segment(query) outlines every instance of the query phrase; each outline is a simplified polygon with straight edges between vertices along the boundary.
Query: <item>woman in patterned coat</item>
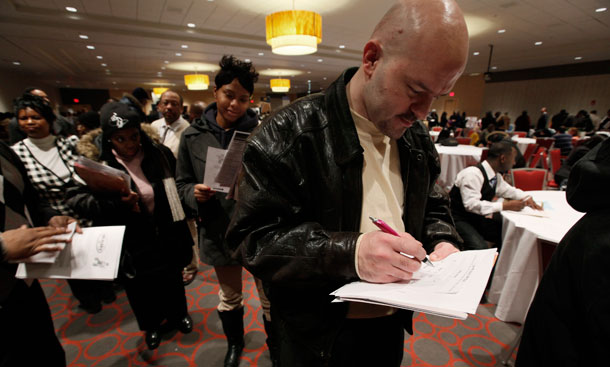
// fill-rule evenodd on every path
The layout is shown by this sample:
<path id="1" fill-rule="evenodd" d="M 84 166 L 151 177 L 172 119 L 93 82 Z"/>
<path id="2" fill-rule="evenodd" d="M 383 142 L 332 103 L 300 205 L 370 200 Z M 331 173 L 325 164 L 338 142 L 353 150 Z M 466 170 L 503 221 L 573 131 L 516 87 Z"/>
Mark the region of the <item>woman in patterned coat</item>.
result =
<path id="1" fill-rule="evenodd" d="M 20 129 L 26 134 L 27 138 L 13 145 L 12 148 L 17 154 L 25 166 L 29 178 L 39 195 L 50 203 L 52 208 L 64 215 L 80 219 L 65 203 L 65 193 L 68 188 L 76 186 L 76 180 L 80 180 L 74 170 L 74 163 L 78 157 L 74 150 L 79 139 L 74 135 L 66 138 L 53 135 L 52 130 L 53 123 L 56 117 L 49 103 L 41 97 L 27 93 L 15 101 L 14 107 Z M 90 313 L 98 313 L 101 309 L 101 302 L 111 303 L 115 300 L 115 296 L 110 282 L 72 279 L 68 281 L 73 294 L 80 302 L 79 307 Z M 81 223 L 84 227 L 90 223 Z"/>

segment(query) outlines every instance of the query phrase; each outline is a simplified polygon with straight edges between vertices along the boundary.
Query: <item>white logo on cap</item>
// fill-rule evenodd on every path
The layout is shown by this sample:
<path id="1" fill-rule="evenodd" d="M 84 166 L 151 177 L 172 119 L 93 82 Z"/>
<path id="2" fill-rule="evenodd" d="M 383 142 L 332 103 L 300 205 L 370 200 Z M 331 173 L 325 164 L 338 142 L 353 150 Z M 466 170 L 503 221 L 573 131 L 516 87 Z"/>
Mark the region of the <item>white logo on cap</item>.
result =
<path id="1" fill-rule="evenodd" d="M 125 119 L 119 116 L 118 116 L 116 112 L 113 112 L 113 114 L 110 118 L 110 121 L 115 123 L 113 124 L 119 129 L 121 129 L 124 125 L 128 123 L 130 121 L 127 119 Z"/>

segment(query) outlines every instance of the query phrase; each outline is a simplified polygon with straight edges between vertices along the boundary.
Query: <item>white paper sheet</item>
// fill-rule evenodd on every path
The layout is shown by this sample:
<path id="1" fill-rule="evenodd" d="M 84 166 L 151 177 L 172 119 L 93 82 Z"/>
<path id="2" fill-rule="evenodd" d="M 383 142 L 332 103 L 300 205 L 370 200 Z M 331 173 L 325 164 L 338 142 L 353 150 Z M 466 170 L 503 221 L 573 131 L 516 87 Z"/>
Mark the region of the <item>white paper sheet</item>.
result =
<path id="1" fill-rule="evenodd" d="M 352 301 L 387 305 L 442 316 L 461 319 L 465 319 L 468 313 L 476 313 L 476 309 L 483 294 L 497 254 L 496 249 L 465 251 L 453 254 L 441 261 L 434 262 L 434 267 L 424 266 L 414 274 L 414 280 L 402 283 L 375 284 L 364 282 L 354 282 L 346 285 L 330 294 L 343 301 Z"/>
<path id="2" fill-rule="evenodd" d="M 109 226 L 107 227 L 95 227 L 83 228 L 83 234 L 75 233 L 70 244 L 62 250 L 54 263 L 47 264 L 43 263 L 20 263 L 15 277 L 23 279 L 32 278 L 113 280 L 117 278 L 125 226 Z"/>

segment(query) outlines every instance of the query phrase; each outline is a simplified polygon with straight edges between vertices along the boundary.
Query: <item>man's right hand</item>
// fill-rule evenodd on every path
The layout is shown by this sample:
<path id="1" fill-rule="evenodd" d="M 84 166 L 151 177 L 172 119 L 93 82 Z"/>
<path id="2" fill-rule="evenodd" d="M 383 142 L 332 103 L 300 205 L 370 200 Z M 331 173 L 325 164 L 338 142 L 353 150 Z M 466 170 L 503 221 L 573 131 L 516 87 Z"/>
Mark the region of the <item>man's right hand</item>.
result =
<path id="1" fill-rule="evenodd" d="M 194 194 L 195 198 L 199 203 L 203 203 L 207 201 L 214 195 L 215 191 L 206 185 L 202 184 L 197 184 L 195 185 L 194 186 Z"/>
<path id="2" fill-rule="evenodd" d="M 65 240 L 57 240 L 52 237 L 56 235 L 68 233 L 67 228 L 43 227 L 29 228 L 24 225 L 19 228 L 5 231 L 1 235 L 6 256 L 6 260 L 17 260 L 26 258 L 43 251 L 58 251 L 63 248 L 54 244 L 66 242 Z"/>
<path id="3" fill-rule="evenodd" d="M 379 231 L 364 233 L 359 246 L 358 255 L 358 271 L 361 279 L 373 283 L 388 283 L 412 279 L 413 272 L 418 270 L 421 266 L 421 260 L 425 259 L 426 253 L 421 243 L 413 238 L 410 234 L 403 232 L 399 237 Z M 414 256 L 414 260 L 401 254 L 401 252 Z"/>
<path id="4" fill-rule="evenodd" d="M 503 203 L 503 210 L 519 211 L 523 209 L 526 205 L 525 201 L 519 200 L 504 200 Z"/>

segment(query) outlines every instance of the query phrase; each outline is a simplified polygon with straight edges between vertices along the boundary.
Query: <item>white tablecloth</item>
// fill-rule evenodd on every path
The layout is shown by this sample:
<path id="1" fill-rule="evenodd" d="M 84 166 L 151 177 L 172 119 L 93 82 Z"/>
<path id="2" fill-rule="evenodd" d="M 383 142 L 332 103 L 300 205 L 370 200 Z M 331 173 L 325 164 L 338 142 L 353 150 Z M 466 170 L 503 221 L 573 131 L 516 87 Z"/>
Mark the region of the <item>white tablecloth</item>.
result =
<path id="1" fill-rule="evenodd" d="M 490 302 L 497 304 L 495 316 L 502 321 L 523 323 L 542 275 L 541 273 L 538 246 L 539 239 L 558 244 L 567 232 L 584 214 L 574 210 L 567 202 L 563 191 L 529 191 L 535 201 L 544 203 L 544 207 L 549 216 L 548 218 L 531 216 L 511 211 L 503 211 L 502 246 L 497 262 L 488 298 Z"/>
<path id="2" fill-rule="evenodd" d="M 518 148 L 522 154 L 524 154 L 526 149 L 529 144 L 534 144 L 536 143 L 536 139 L 532 138 L 521 138 L 516 135 L 511 138 L 515 143 L 516 141 Z"/>
<path id="3" fill-rule="evenodd" d="M 440 133 L 440 131 L 434 131 L 430 130 L 429 133 L 433 142 L 436 142 Z"/>
<path id="4" fill-rule="evenodd" d="M 483 148 L 468 145 L 448 146 L 443 146 L 439 144 L 435 144 L 440 159 L 441 171 L 438 180 L 439 185 L 448 191 L 452 188 L 453 184 L 458 173 L 463 169 L 469 166 L 476 165 L 480 161 Z"/>

